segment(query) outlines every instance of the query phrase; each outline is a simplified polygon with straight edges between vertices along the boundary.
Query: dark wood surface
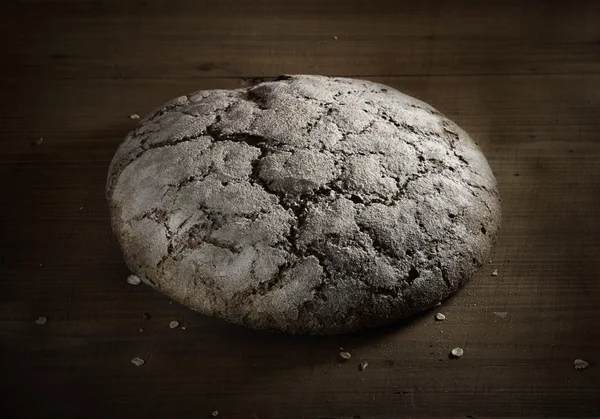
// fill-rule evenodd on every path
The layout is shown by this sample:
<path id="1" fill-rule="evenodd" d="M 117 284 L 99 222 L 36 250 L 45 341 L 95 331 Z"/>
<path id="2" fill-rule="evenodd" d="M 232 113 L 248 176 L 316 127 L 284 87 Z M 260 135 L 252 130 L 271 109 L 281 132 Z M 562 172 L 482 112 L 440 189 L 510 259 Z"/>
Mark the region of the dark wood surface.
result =
<path id="1" fill-rule="evenodd" d="M 600 417 L 600 1 L 360 1 L 356 0 L 238 1 L 74 1 L 6 1 L 0 5 L 0 182 L 0 277 L 0 413 L 3 418 L 204 418 L 217 409 L 221 418 L 564 417 Z M 232 88 L 284 73 L 310 73 L 351 76 L 385 83 L 429 102 L 465 128 L 480 143 L 498 179 L 503 199 L 503 227 L 490 260 L 469 285 L 438 309 L 448 320 L 435 323 L 432 312 L 398 325 L 348 336 L 310 338 L 264 333 L 235 326 L 189 311 L 145 286 L 133 287 L 124 282 L 128 274 L 111 229 L 103 190 L 108 164 L 119 143 L 135 124 L 127 115 L 143 114 L 174 96 L 205 88 Z M 447 355 L 455 345 L 466 349 L 463 359 L 450 360 Z M 591 363 L 587 370 L 575 372 L 572 362 L 579 357 Z M 352 353 L 350 362 L 337 361 L 340 346 Z M 141 368 L 129 362 L 136 355 L 147 360 Z M 175 318 L 186 328 L 170 329 L 167 324 Z M 49 318 L 45 325 L 35 324 L 39 315 Z M 369 362 L 364 372 L 357 369 L 360 361 Z"/>

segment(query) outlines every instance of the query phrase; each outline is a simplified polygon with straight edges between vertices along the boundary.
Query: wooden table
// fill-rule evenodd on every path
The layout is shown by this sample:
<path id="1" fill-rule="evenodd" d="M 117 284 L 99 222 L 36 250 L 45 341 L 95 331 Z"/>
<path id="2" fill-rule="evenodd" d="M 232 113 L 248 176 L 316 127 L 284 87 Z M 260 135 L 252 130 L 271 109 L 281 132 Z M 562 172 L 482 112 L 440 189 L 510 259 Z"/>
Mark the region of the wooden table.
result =
<path id="1" fill-rule="evenodd" d="M 2 378 L 0 411 L 3 418 L 208 418 L 215 409 L 222 418 L 562 417 L 600 417 L 600 2 L 485 1 L 401 1 L 315 0 L 280 1 L 8 0 L 1 3 L 0 131 L 1 227 L 0 353 Z M 480 143 L 498 179 L 503 199 L 503 227 L 491 259 L 468 286 L 439 309 L 448 319 L 435 323 L 432 312 L 393 327 L 353 335 L 319 338 L 294 337 L 248 330 L 192 312 L 145 286 L 127 285 L 127 270 L 110 227 L 104 189 L 108 164 L 120 141 L 137 124 L 127 116 L 146 113 L 170 98 L 200 89 L 237 87 L 284 73 L 312 73 L 358 77 L 385 83 L 432 104 L 466 129 Z M 466 349 L 463 358 L 451 361 L 447 355 L 455 345 Z M 572 364 L 577 357 L 590 362 L 590 368 L 576 372 Z M 353 354 L 349 363 L 337 360 L 340 346 Z M 141 368 L 130 363 L 136 355 L 147 360 Z M 167 324 L 175 318 L 185 327 L 170 329 Z M 35 324 L 39 316 L 48 317 L 46 325 Z M 369 362 L 364 372 L 357 368 L 361 361 Z"/>

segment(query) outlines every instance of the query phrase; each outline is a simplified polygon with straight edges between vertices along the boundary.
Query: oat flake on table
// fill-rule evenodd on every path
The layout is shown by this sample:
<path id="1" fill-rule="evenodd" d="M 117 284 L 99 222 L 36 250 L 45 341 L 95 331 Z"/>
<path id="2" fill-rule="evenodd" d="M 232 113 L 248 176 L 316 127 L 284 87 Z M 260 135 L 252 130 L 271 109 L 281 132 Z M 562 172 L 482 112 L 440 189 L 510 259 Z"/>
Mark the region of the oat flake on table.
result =
<path id="1" fill-rule="evenodd" d="M 458 358 L 462 357 L 464 353 L 464 350 L 462 349 L 463 348 L 457 347 L 453 349 L 452 348 L 451 354 L 453 357 Z"/>
<path id="2" fill-rule="evenodd" d="M 574 362 L 574 369 L 577 370 L 583 370 L 588 368 L 589 367 L 589 363 L 586 361 L 582 359 L 575 359 Z"/>
<path id="3" fill-rule="evenodd" d="M 138 276 L 134 275 L 130 275 L 127 279 L 127 283 L 131 285 L 139 285 L 141 282 L 140 278 Z"/>
<path id="4" fill-rule="evenodd" d="M 139 367 L 145 364 L 145 360 L 141 358 L 137 357 L 134 357 L 131 361 L 133 364 Z"/>

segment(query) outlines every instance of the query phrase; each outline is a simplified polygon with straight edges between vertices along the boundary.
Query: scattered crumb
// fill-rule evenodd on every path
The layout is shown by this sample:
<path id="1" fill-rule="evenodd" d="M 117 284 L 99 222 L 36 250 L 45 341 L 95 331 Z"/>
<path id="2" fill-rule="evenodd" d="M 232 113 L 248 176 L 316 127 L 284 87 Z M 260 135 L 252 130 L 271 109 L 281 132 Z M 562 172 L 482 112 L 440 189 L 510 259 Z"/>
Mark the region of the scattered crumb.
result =
<path id="1" fill-rule="evenodd" d="M 339 353 L 340 357 L 345 360 L 349 360 L 351 358 L 351 354 L 349 352 L 345 352 L 343 351 Z"/>
<path id="2" fill-rule="evenodd" d="M 37 324 L 41 325 L 46 324 L 48 319 L 46 317 L 40 316 L 36 321 Z"/>
<path id="3" fill-rule="evenodd" d="M 336 40 L 339 38 L 337 36 L 333 36 L 333 39 Z"/>
<path id="4" fill-rule="evenodd" d="M 444 314 L 440 313 L 436 313 L 435 315 L 435 319 L 439 321 L 442 321 L 446 319 L 446 316 Z"/>
<path id="5" fill-rule="evenodd" d="M 135 114 L 132 114 L 128 117 L 132 120 L 136 120 L 141 118 L 140 117 L 139 115 L 134 113 Z"/>
<path id="6" fill-rule="evenodd" d="M 211 416 L 216 417 L 219 415 L 219 412 L 216 410 L 212 412 L 211 415 Z"/>
<path id="7" fill-rule="evenodd" d="M 79 208 L 80 211 L 84 209 L 83 205 L 82 207 Z"/>
<path id="8" fill-rule="evenodd" d="M 501 318 L 503 318 L 507 317 L 508 313 L 509 312 L 494 312 L 495 315 Z"/>
<path id="9" fill-rule="evenodd" d="M 139 285 L 141 282 L 140 278 L 138 276 L 134 275 L 130 275 L 127 279 L 127 283 L 131 285 Z"/>
<path id="10" fill-rule="evenodd" d="M 589 363 L 584 360 L 580 359 L 575 359 L 574 362 L 574 369 L 577 370 L 583 370 L 588 368 L 589 367 Z"/>
<path id="11" fill-rule="evenodd" d="M 174 329 L 178 327 L 179 326 L 179 322 L 176 320 L 174 320 L 169 323 L 169 328 Z"/>
<path id="12" fill-rule="evenodd" d="M 139 367 L 145 364 L 145 360 L 141 358 L 137 357 L 134 357 L 131 361 L 133 364 Z"/>
<path id="13" fill-rule="evenodd" d="M 490 264 L 494 263 L 492 262 L 494 261 L 490 259 L 488 262 Z"/>
<path id="14" fill-rule="evenodd" d="M 458 358 L 462 357 L 464 353 L 464 350 L 462 349 L 463 348 L 457 347 L 453 349 L 452 348 L 451 354 L 453 357 Z"/>
<path id="15" fill-rule="evenodd" d="M 139 328 L 139 332 L 143 332 L 145 330 L 143 328 Z"/>
<path id="16" fill-rule="evenodd" d="M 40 138 L 36 140 L 31 142 L 31 145 L 35 147 L 38 146 L 40 146 L 43 142 L 44 141 L 43 138 L 40 137 Z"/>
<path id="17" fill-rule="evenodd" d="M 434 307 L 438 307 L 442 305 L 442 302 L 441 301 L 437 303 Z"/>
<path id="18" fill-rule="evenodd" d="M 359 370 L 362 371 L 366 369 L 368 365 L 368 362 L 365 361 L 359 364 Z"/>
<path id="19" fill-rule="evenodd" d="M 491 276 L 498 276 L 498 271 L 496 268 L 491 274 Z"/>
<path id="20" fill-rule="evenodd" d="M 150 315 L 148 313 L 144 312 L 143 314 L 142 312 L 142 317 L 147 320 L 150 319 Z"/>
<path id="21" fill-rule="evenodd" d="M 182 330 L 186 330 L 186 326 L 182 326 L 181 328 Z"/>

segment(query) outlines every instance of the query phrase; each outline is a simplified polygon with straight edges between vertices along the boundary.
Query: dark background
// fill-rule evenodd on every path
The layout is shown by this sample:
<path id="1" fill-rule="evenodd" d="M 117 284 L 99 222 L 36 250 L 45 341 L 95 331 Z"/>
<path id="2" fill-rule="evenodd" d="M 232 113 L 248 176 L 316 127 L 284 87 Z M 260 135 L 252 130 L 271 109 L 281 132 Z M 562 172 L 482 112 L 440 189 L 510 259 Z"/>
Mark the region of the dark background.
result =
<path id="1" fill-rule="evenodd" d="M 0 6 L 0 221 L 0 413 L 2 417 L 137 418 L 203 418 L 218 409 L 220 418 L 237 418 L 546 417 L 600 417 L 600 1 L 384 1 L 332 0 L 265 1 L 3 0 Z M 448 320 L 436 323 L 431 312 L 405 324 L 354 335 L 322 338 L 293 337 L 254 331 L 196 314 L 145 286 L 132 287 L 125 282 L 128 272 L 110 228 L 104 189 L 109 160 L 124 137 L 137 123 L 127 117 L 134 112 L 143 115 L 170 98 L 201 89 L 234 88 L 286 73 L 311 73 L 364 78 L 389 85 L 432 104 L 464 128 L 479 142 L 497 177 L 503 200 L 503 226 L 491 259 L 468 286 L 440 308 Z M 466 349 L 462 359 L 449 361 L 447 354 L 455 345 Z M 573 360 L 580 357 L 592 364 L 586 371 L 574 371 Z M 337 361 L 340 345 L 354 355 L 347 364 Z M 137 355 L 148 361 L 139 369 L 129 361 Z M 175 318 L 187 328 L 170 330 L 167 323 Z M 44 326 L 34 323 L 39 315 L 50 319 Z M 368 360 L 369 367 L 360 373 L 357 364 Z"/>

